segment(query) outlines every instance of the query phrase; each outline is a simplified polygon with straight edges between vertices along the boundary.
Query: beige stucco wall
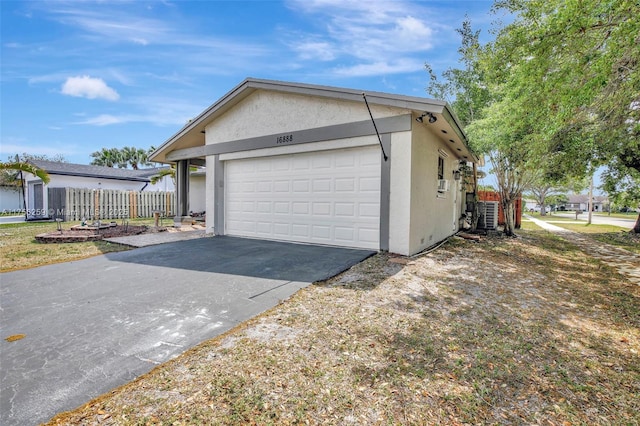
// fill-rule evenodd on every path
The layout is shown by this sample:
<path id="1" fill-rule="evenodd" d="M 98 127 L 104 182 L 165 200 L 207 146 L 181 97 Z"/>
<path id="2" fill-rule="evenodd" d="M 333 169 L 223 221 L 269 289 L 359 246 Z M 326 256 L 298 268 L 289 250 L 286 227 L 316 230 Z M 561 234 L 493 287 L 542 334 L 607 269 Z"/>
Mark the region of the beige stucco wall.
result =
<path id="1" fill-rule="evenodd" d="M 411 132 L 402 132 L 392 134 L 391 139 L 391 154 L 390 159 L 391 163 L 390 174 L 390 201 L 389 224 L 389 251 L 395 253 L 409 255 L 411 234 L 410 230 L 411 208 L 411 175 L 409 172 L 411 168 L 412 148 L 411 150 L 412 140 Z"/>
<path id="2" fill-rule="evenodd" d="M 360 102 L 349 102 L 333 99 L 316 97 L 305 95 L 287 94 L 258 90 L 250 95 L 236 106 L 218 118 L 206 128 L 206 145 L 273 134 L 275 134 L 366 120 L 370 119 L 364 100 Z M 396 109 L 371 105 L 372 113 L 375 119 L 409 113 Z"/>
<path id="3" fill-rule="evenodd" d="M 417 124 L 413 125 L 411 151 L 411 194 L 410 223 L 411 235 L 409 245 L 409 253 L 413 254 L 433 245 L 455 233 L 458 228 L 458 221 L 462 196 L 459 184 L 453 177 L 453 171 L 457 168 L 458 160 L 448 146 L 437 138 L 428 126 Z M 447 153 L 448 157 L 444 158 L 444 178 L 450 181 L 450 190 L 440 195 L 437 190 L 439 149 Z"/>

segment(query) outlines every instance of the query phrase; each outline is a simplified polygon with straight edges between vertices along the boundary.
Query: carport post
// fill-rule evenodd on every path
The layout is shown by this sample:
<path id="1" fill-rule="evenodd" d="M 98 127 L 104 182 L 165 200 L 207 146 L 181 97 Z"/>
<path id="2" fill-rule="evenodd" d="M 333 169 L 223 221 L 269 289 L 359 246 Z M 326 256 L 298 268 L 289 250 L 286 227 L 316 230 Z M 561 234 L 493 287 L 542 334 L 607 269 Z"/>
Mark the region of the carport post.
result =
<path id="1" fill-rule="evenodd" d="M 189 159 L 185 160 L 178 160 L 176 164 L 176 199 L 177 203 L 176 210 L 177 215 L 174 218 L 174 227 L 180 227 L 183 225 L 192 225 L 193 218 L 189 214 L 189 205 L 188 201 L 189 197 Z"/>

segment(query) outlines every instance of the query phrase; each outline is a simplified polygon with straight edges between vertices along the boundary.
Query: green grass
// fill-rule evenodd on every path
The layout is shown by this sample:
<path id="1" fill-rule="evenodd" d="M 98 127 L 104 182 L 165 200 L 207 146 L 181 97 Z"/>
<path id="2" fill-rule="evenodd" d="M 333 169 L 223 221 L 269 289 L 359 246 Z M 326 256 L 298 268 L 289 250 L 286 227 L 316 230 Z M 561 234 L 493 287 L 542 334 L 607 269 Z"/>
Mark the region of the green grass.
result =
<path id="1" fill-rule="evenodd" d="M 611 217 L 629 219 L 634 219 L 638 217 L 638 213 L 634 212 L 622 213 L 610 213 L 612 214 L 606 213 L 602 213 L 594 212 L 593 215 L 604 217 Z"/>
<path id="2" fill-rule="evenodd" d="M 587 234 L 590 238 L 600 242 L 620 247 L 636 253 L 640 254 L 640 235 L 634 234 L 624 228 L 612 225 L 578 223 L 563 223 L 571 221 L 559 221 L 558 223 L 554 223 L 554 225 L 576 232 L 583 234 Z M 523 219 L 522 224 L 522 229 L 529 231 L 539 231 L 542 229 L 534 223 Z"/>
<path id="3" fill-rule="evenodd" d="M 53 232 L 57 230 L 57 222 L 22 222 L 11 224 L 0 224 L 0 271 L 5 272 L 13 270 L 25 269 L 50 264 L 76 260 L 107 253 L 128 250 L 129 247 L 104 241 L 99 241 L 75 243 L 43 244 L 36 241 L 35 236 L 39 234 Z M 128 222 L 132 225 L 153 225 L 153 219 L 133 219 Z M 63 222 L 63 229 L 67 229 L 81 222 Z"/>

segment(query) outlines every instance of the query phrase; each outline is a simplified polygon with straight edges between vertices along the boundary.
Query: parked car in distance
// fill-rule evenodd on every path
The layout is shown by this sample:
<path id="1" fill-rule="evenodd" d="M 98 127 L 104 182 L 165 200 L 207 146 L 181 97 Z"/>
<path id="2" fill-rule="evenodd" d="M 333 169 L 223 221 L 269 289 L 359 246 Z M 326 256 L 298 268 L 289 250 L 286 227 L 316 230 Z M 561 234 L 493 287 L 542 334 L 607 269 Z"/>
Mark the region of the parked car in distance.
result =
<path id="1" fill-rule="evenodd" d="M 530 212 L 536 212 L 540 213 L 541 211 L 541 207 L 540 205 L 536 205 L 534 208 L 530 209 Z M 548 213 L 551 211 L 550 206 L 545 206 L 545 212 Z"/>

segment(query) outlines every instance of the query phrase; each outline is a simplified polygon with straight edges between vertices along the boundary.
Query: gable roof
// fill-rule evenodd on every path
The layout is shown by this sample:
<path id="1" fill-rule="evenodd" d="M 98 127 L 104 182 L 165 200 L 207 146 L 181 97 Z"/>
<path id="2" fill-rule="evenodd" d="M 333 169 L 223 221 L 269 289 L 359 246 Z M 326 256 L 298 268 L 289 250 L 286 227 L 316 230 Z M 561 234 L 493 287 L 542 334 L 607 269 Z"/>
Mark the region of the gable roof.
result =
<path id="1" fill-rule="evenodd" d="M 150 177 L 155 175 L 161 170 L 168 167 L 159 167 L 135 170 L 100 166 L 41 160 L 29 160 L 30 163 L 46 171 L 51 175 L 60 175 L 84 177 L 145 182 L 150 182 Z"/>
<path id="2" fill-rule="evenodd" d="M 588 195 L 584 194 L 572 194 L 567 196 L 568 203 L 588 203 L 588 199 L 589 199 Z M 594 196 L 592 201 L 599 203 L 607 203 L 608 201 L 608 197 L 606 196 Z"/>
<path id="3" fill-rule="evenodd" d="M 345 88 L 270 80 L 247 78 L 237 86 L 206 109 L 158 147 L 149 157 L 152 161 L 161 162 L 169 162 L 166 158 L 167 154 L 176 149 L 196 147 L 204 145 L 205 141 L 204 135 L 206 126 L 239 103 L 257 90 L 264 90 L 342 100 L 363 103 L 363 94 L 366 94 L 369 104 L 406 109 L 420 113 L 432 113 L 436 115 L 441 115 L 458 137 L 469 152 L 468 141 L 458 120 L 450 109 L 446 102 L 427 98 L 392 94 L 372 91 L 365 91 Z M 481 161 L 476 156 L 472 155 L 476 161 Z"/>

